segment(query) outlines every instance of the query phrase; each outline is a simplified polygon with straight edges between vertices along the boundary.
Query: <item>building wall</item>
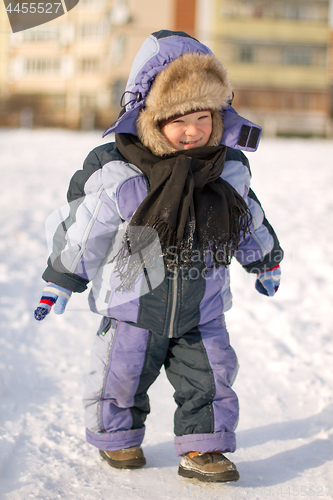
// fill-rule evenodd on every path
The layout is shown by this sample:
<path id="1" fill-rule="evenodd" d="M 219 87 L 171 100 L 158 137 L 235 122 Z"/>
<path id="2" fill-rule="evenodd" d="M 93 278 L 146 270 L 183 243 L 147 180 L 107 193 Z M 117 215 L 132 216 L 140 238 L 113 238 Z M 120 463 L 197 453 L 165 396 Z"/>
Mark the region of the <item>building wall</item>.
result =
<path id="1" fill-rule="evenodd" d="M 216 30 L 214 21 L 215 9 L 215 0 L 196 0 L 196 29 L 195 34 L 196 38 L 213 50 L 214 48 L 214 39 Z"/>
<path id="2" fill-rule="evenodd" d="M 160 29 L 183 30 L 193 35 L 210 47 L 227 68 L 235 90 L 234 106 L 237 110 L 262 126 L 265 134 L 331 135 L 333 108 L 333 0 L 281 0 L 277 3 L 266 0 L 138 0 L 80 0 L 79 4 L 67 14 L 42 26 L 12 34 L 3 4 L 0 0 L 0 26 L 4 26 L 0 33 L 0 124 L 13 125 L 32 123 L 37 126 L 64 126 L 72 128 L 106 127 L 116 119 L 120 110 L 120 100 L 134 58 L 140 46 L 149 34 Z"/>
<path id="3" fill-rule="evenodd" d="M 6 90 L 7 73 L 8 63 L 8 38 L 10 30 L 10 27 L 4 4 L 3 2 L 0 2 L 0 96 L 4 94 Z"/>
<path id="4" fill-rule="evenodd" d="M 330 42 L 328 20 L 329 4 L 328 0 L 283 0 L 279 2 L 271 2 L 267 0 L 235 0 L 231 3 L 224 0 L 215 0 L 213 14 L 212 47 L 217 56 L 227 68 L 235 89 L 234 105 L 240 112 L 247 113 L 262 126 L 267 134 L 327 135 L 330 131 L 331 119 L 330 120 L 331 96 L 328 60 Z"/>
<path id="5" fill-rule="evenodd" d="M 195 34 L 196 16 L 196 0 L 176 0 L 174 8 L 174 22 L 175 30 L 180 31 L 184 31 L 192 36 Z"/>
<path id="6" fill-rule="evenodd" d="M 10 124 L 19 120 L 22 109 L 31 108 L 34 116 L 33 123 L 38 126 L 59 125 L 75 128 L 106 127 L 116 119 L 120 111 L 120 98 L 123 92 L 133 60 L 140 46 L 150 33 L 162 29 L 171 29 L 174 22 L 174 0 L 165 0 L 161 3 L 154 0 L 81 0 L 77 6 L 65 15 L 42 26 L 9 35 L 9 47 L 7 51 L 9 61 L 6 82 L 10 97 L 7 101 L 8 114 L 11 118 Z"/>

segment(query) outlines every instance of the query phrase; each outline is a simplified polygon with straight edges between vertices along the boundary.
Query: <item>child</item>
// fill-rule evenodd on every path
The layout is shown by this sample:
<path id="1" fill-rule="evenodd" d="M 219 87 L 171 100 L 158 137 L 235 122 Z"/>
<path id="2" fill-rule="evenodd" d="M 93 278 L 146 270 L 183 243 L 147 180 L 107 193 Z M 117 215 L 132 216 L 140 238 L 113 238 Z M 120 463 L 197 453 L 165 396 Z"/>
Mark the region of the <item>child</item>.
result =
<path id="1" fill-rule="evenodd" d="M 146 417 L 150 410 L 147 391 L 164 365 L 168 379 L 176 390 L 174 396 L 177 406 L 174 423 L 176 455 L 182 456 L 178 472 L 182 476 L 208 481 L 237 481 L 239 476 L 236 466 L 221 453 L 235 451 L 235 430 L 238 419 L 238 399 L 231 387 L 237 372 L 237 358 L 230 344 L 223 313 L 231 307 L 228 266 L 233 255 L 247 271 L 257 275 L 256 287 L 259 292 L 272 296 L 278 290 L 280 275 L 279 264 L 283 256 L 277 237 L 265 217 L 259 202 L 249 187 L 250 175 L 248 161 L 240 149 L 255 151 L 260 135 L 260 129 L 237 114 L 231 106 L 232 90 L 225 70 L 207 47 L 183 32 L 160 31 L 151 35 L 143 45 L 135 59 L 124 96 L 128 98 L 120 117 L 105 133 L 116 132 L 116 142 L 99 146 L 88 155 L 83 168 L 73 176 L 68 193 L 70 216 L 58 226 L 54 239 L 54 249 L 43 277 L 48 282 L 35 315 L 37 320 L 43 319 L 55 302 L 55 313 L 62 313 L 72 292 L 82 292 L 92 280 L 89 302 L 91 310 L 104 315 L 92 351 L 91 369 L 84 398 L 87 441 L 98 448 L 102 457 L 114 468 L 138 468 L 146 463 L 142 448 Z"/>

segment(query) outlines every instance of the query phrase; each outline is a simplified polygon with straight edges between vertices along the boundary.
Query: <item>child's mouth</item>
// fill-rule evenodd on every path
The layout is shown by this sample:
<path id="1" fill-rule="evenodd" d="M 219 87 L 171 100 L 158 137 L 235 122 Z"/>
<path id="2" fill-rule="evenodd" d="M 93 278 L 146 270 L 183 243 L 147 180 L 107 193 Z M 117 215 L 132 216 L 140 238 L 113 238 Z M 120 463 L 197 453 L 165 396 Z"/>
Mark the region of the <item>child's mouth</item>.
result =
<path id="1" fill-rule="evenodd" d="M 182 142 L 180 143 L 182 144 L 186 146 L 186 145 L 188 146 L 195 145 L 198 141 L 197 139 L 196 141 L 192 141 Z"/>

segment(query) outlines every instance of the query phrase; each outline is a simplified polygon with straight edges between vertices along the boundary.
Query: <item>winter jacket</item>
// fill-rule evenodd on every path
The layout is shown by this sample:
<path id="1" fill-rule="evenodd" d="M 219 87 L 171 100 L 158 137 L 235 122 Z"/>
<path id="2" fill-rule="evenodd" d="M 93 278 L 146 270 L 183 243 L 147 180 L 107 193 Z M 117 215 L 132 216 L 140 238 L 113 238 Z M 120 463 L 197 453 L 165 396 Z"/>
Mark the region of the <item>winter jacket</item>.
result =
<path id="1" fill-rule="evenodd" d="M 53 250 L 42 278 L 76 292 L 83 292 L 92 281 L 89 302 L 92 311 L 148 329 L 163 336 L 178 337 L 195 326 L 209 322 L 231 308 L 231 294 L 229 284 L 229 271 L 226 265 L 203 272 L 203 263 L 199 261 L 192 267 L 165 272 L 162 259 L 156 261 L 152 269 L 143 269 L 133 288 L 129 290 L 117 290 L 118 284 L 114 258 L 121 243 L 127 225 L 135 211 L 148 194 L 149 184 L 147 177 L 134 165 L 128 162 L 111 142 L 96 148 L 89 154 L 82 169 L 74 174 L 68 191 L 69 215 L 58 227 L 53 242 Z M 250 187 L 251 174 L 247 158 L 239 149 L 256 150 L 260 136 L 260 128 L 238 115 L 230 105 L 221 111 L 225 129 L 220 143 L 227 146 L 227 157 L 221 177 L 229 183 L 245 200 L 252 214 L 252 231 L 240 244 L 234 255 L 247 272 L 255 273 L 272 268 L 282 260 L 283 252 L 272 228 L 266 219 L 260 204 Z M 123 114 L 105 133 L 135 133 L 135 121 L 144 103 L 151 82 L 156 74 L 171 60 L 188 51 L 211 53 L 208 48 L 186 35 L 167 32 L 160 32 L 149 37 L 135 59 L 127 87 L 127 95 L 136 97 L 129 100 Z"/>
<path id="2" fill-rule="evenodd" d="M 93 149 L 86 159 L 83 169 L 73 174 L 68 193 L 68 201 L 70 205 L 70 215 L 58 228 L 54 240 L 54 250 L 43 278 L 76 292 L 84 292 L 89 282 L 93 281 L 89 299 L 92 311 L 117 319 L 130 322 L 164 335 L 180 335 L 190 327 L 210 321 L 231 307 L 231 294 L 229 284 L 229 271 L 227 267 L 213 268 L 205 275 L 200 268 L 196 271 L 182 270 L 177 277 L 169 274 L 151 293 L 142 291 L 143 271 L 139 284 L 133 292 L 115 292 L 114 262 L 109 262 L 117 235 L 122 239 L 123 231 L 136 209 L 148 193 L 148 180 L 135 166 L 128 163 L 117 150 L 113 142 Z M 228 148 L 226 161 L 222 176 L 229 183 L 243 196 L 251 211 L 253 222 L 251 234 L 240 244 L 234 255 L 247 272 L 256 273 L 272 267 L 281 261 L 283 256 L 278 240 L 250 186 L 251 175 L 247 159 L 242 152 Z"/>

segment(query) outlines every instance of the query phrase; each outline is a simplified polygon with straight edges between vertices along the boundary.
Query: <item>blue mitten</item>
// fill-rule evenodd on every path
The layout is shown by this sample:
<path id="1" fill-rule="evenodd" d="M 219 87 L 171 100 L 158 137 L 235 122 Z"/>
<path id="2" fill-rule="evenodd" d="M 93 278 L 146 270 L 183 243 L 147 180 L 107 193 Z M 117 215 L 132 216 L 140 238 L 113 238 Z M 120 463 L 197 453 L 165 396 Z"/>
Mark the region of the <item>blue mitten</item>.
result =
<path id="1" fill-rule="evenodd" d="M 257 274 L 257 279 L 255 284 L 255 288 L 261 293 L 268 296 L 274 296 L 278 289 L 280 284 L 281 274 L 280 266 L 278 265 L 267 271 L 263 272 Z"/>
<path id="2" fill-rule="evenodd" d="M 40 301 L 38 306 L 34 312 L 34 316 L 37 321 L 43 320 L 50 311 L 53 305 L 55 304 L 54 309 L 55 314 L 61 314 L 64 312 L 69 299 L 70 299 L 72 293 L 73 292 L 69 290 L 52 283 L 48 283 L 46 287 L 43 290 L 43 294 Z"/>

